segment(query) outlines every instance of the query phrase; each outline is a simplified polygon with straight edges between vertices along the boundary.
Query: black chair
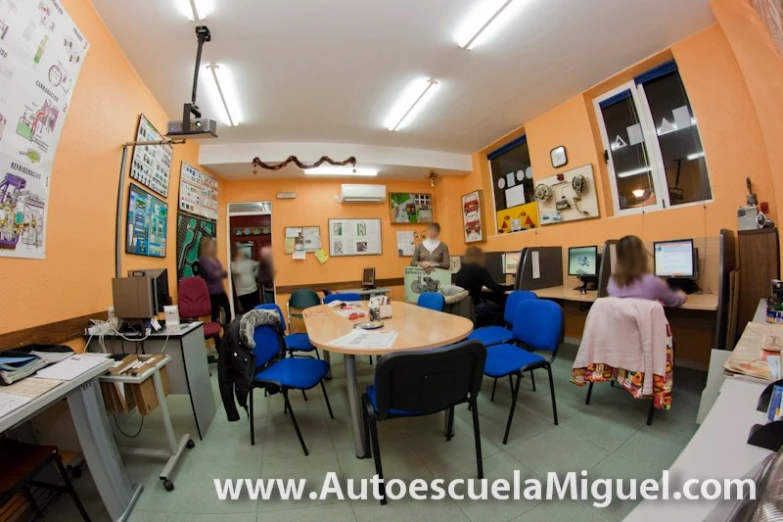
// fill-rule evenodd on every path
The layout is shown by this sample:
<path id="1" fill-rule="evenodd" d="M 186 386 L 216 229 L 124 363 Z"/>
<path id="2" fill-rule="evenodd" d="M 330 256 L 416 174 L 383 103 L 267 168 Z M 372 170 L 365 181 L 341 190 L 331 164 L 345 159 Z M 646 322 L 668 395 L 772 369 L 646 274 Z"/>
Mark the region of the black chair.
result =
<path id="1" fill-rule="evenodd" d="M 472 409 L 478 477 L 483 479 L 483 470 L 477 401 L 477 396 L 481 388 L 487 349 L 479 341 L 466 341 L 448 347 L 418 351 L 393 353 L 385 356 L 378 361 L 375 374 L 375 384 L 368 387 L 362 397 L 365 429 L 365 437 L 371 440 L 371 448 L 375 462 L 376 472 L 382 480 L 383 474 L 377 430 L 377 422 L 396 418 L 429 415 L 448 410 L 449 414 L 446 437 L 449 441 L 453 436 L 454 406 L 468 402 Z M 381 484 L 382 504 L 386 504 L 385 486 Z"/>

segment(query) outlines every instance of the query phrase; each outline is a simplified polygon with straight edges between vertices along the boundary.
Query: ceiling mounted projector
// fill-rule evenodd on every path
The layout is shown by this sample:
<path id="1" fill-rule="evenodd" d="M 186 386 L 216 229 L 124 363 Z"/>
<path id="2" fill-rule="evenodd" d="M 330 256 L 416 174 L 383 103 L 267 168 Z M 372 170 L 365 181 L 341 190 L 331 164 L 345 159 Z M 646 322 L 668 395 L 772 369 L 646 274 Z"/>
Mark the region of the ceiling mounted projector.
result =
<path id="1" fill-rule="evenodd" d="M 191 101 L 183 105 L 183 116 L 181 121 L 169 121 L 167 127 L 167 136 L 173 138 L 217 138 L 217 124 L 215 120 L 202 117 L 202 113 L 196 103 L 199 72 L 201 63 L 202 48 L 205 42 L 211 41 L 211 34 L 209 30 L 206 26 L 199 26 L 195 28 L 198 44 Z"/>

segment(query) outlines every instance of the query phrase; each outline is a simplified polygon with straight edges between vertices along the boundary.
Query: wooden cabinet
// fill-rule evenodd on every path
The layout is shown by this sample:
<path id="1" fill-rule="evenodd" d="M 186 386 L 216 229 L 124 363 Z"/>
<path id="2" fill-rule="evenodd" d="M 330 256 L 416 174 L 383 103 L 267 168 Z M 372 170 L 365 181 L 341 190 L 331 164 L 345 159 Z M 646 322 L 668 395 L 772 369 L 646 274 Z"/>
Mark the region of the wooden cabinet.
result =
<path id="1" fill-rule="evenodd" d="M 737 321 L 737 335 L 741 334 L 748 322 L 752 320 L 760 299 L 770 297 L 770 281 L 780 276 L 779 242 L 777 228 L 742 231 L 738 232 L 739 242 L 739 299 Z"/>

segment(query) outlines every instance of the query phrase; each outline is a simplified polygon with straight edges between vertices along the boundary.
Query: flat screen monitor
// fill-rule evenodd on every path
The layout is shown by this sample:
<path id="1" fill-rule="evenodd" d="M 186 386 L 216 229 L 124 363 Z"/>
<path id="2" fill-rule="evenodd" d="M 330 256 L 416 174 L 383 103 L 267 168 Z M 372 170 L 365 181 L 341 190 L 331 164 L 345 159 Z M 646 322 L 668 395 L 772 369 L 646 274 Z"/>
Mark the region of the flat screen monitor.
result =
<path id="1" fill-rule="evenodd" d="M 678 240 L 659 242 L 654 242 L 654 255 L 655 275 L 659 277 L 674 278 L 695 278 L 694 247 L 692 238 L 691 239 Z"/>
<path id="2" fill-rule="evenodd" d="M 364 287 L 374 287 L 375 283 L 375 268 L 363 268 L 362 285 Z"/>
<path id="3" fill-rule="evenodd" d="M 128 277 L 146 277 L 150 278 L 153 295 L 155 302 L 155 307 L 156 313 L 163 313 L 164 307 L 171 304 L 171 299 L 169 290 L 167 269 L 145 269 L 143 270 L 128 270 Z"/>
<path id="4" fill-rule="evenodd" d="M 504 274 L 516 275 L 518 267 L 521 257 L 521 252 L 506 252 L 504 255 Z"/>
<path id="5" fill-rule="evenodd" d="M 598 246 L 584 246 L 582 247 L 573 247 L 569 248 L 568 257 L 568 274 L 571 276 L 581 276 L 596 277 L 598 273 Z"/>

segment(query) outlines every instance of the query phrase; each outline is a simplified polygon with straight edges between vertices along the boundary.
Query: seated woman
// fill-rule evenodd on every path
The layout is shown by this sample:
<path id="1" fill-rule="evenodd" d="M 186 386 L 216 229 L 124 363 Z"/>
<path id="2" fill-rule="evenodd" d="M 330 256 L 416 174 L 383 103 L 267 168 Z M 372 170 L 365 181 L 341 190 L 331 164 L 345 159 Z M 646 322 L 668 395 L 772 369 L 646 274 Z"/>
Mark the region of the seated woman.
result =
<path id="1" fill-rule="evenodd" d="M 478 247 L 469 247 L 464 254 L 460 271 L 456 274 L 454 284 L 468 291 L 473 301 L 475 307 L 476 321 L 476 326 L 493 325 L 501 325 L 503 312 L 502 307 L 496 300 L 491 299 L 492 294 L 488 294 L 482 289 L 486 288 L 497 296 L 505 297 L 505 291 L 513 289 L 512 285 L 499 285 L 492 277 L 485 267 L 484 251 Z"/>
<path id="2" fill-rule="evenodd" d="M 627 298 L 635 298 L 660 301 L 665 307 L 679 307 L 686 301 L 687 295 L 680 291 L 675 291 L 670 288 L 667 283 L 650 273 L 648 258 L 648 253 L 641 239 L 636 236 L 631 235 L 623 237 L 616 245 L 616 263 L 614 272 L 607 286 L 607 292 L 610 297 Z"/>

